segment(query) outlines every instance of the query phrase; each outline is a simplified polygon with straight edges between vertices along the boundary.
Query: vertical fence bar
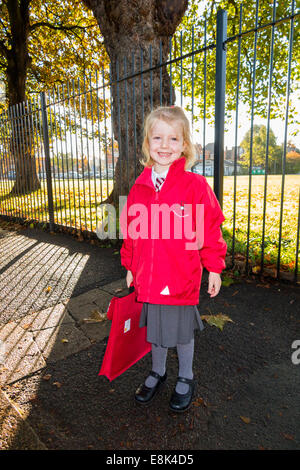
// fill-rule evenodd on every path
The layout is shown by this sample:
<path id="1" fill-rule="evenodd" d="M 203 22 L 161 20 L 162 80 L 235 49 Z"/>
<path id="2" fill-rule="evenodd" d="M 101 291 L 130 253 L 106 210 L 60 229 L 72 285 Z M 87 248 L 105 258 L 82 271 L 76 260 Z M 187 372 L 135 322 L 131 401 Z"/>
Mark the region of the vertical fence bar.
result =
<path id="1" fill-rule="evenodd" d="M 42 92 L 40 94 L 42 116 L 43 130 L 43 139 L 45 158 L 45 165 L 47 185 L 48 206 L 49 216 L 49 223 L 50 231 L 54 231 L 54 215 L 53 200 L 52 183 L 51 172 L 50 157 L 49 142 L 48 125 L 46 105 L 45 94 L 46 93 Z"/>
<path id="2" fill-rule="evenodd" d="M 261 274 L 263 273 L 264 263 L 264 253 L 265 231 L 266 205 L 267 195 L 267 189 L 268 167 L 269 141 L 270 127 L 270 120 L 271 116 L 270 112 L 271 108 L 272 88 L 273 66 L 274 41 L 275 25 L 274 23 L 276 19 L 276 0 L 273 0 L 273 17 L 272 21 L 273 21 L 271 33 L 270 57 L 269 72 L 268 97 L 267 127 L 266 138 L 267 136 L 266 143 L 265 168 L 264 198 L 263 211 L 263 228 L 262 232 L 261 253 L 261 265 L 260 270 Z"/>
<path id="3" fill-rule="evenodd" d="M 239 99 L 240 77 L 241 46 L 241 37 L 239 35 L 238 48 L 238 54 L 237 75 L 236 98 L 236 103 L 235 110 L 236 108 L 235 119 L 235 136 L 234 159 L 234 187 L 233 210 L 233 222 L 232 243 L 232 265 L 234 264 L 235 252 L 235 234 L 236 212 L 236 197 L 237 175 L 237 139 L 238 131 Z M 241 36 L 242 29 L 242 5 L 240 6 L 239 25 L 239 33 Z"/>
<path id="4" fill-rule="evenodd" d="M 74 119 L 75 139 L 76 162 L 77 176 L 78 205 L 80 206 L 78 207 L 79 213 L 79 228 L 81 229 L 82 222 L 81 219 L 80 195 L 80 177 L 78 157 L 78 152 L 77 131 L 77 123 L 76 116 L 77 112 L 76 109 L 75 88 L 75 82 L 73 78 L 72 80 L 72 89 L 73 99 Z"/>
<path id="5" fill-rule="evenodd" d="M 205 18 L 204 27 L 204 68 L 203 72 L 204 76 L 203 100 L 203 143 L 202 156 L 203 161 L 202 164 L 203 168 L 202 173 L 204 177 L 205 175 L 205 156 L 206 134 L 206 102 L 207 80 L 207 48 L 206 50 L 207 44 L 207 22 Z"/>
<path id="6" fill-rule="evenodd" d="M 15 113 L 14 115 L 14 119 L 16 128 L 17 144 L 17 158 L 15 155 L 15 165 L 16 167 L 16 162 L 17 160 L 22 170 L 21 170 L 24 175 L 25 171 L 25 167 L 22 147 L 23 139 L 21 136 L 21 127 L 20 123 L 21 109 L 21 103 L 14 105 L 13 109 Z M 26 196 L 23 191 L 21 198 L 23 203 L 22 206 L 22 213 L 24 207 L 24 216 L 26 220 L 28 218 L 26 204 Z M 15 197 L 20 197 L 17 192 Z M 25 194 L 26 192 L 26 183 L 25 184 L 25 189 Z M 17 173 L 16 175 L 16 180 L 17 178 Z"/>
<path id="7" fill-rule="evenodd" d="M 173 98 L 172 89 L 172 54 L 172 38 L 170 38 L 169 41 L 169 56 L 170 64 L 169 68 L 170 72 L 170 85 L 169 83 L 170 88 L 169 105 L 173 105 L 173 103 L 172 96 Z"/>
<path id="8" fill-rule="evenodd" d="M 120 193 L 122 196 L 122 182 L 123 168 L 123 164 L 121 155 L 123 155 L 123 143 L 121 140 L 121 129 L 120 118 L 121 120 L 120 113 L 120 95 L 119 74 L 119 64 L 118 60 L 116 60 L 116 64 L 117 84 L 117 109 L 118 131 L 118 144 L 119 160 L 120 169 L 119 173 L 120 183 Z M 142 116 L 144 115 L 143 104 L 143 94 L 142 97 Z M 143 93 L 143 75 L 141 75 L 142 91 Z M 141 55 L 142 53 L 142 48 L 141 50 Z M 141 58 L 141 63 L 142 61 L 142 56 Z"/>
<path id="9" fill-rule="evenodd" d="M 102 175 L 101 151 L 101 133 L 100 124 L 99 103 L 99 94 L 98 77 L 97 71 L 96 69 L 96 73 L 97 93 L 97 98 L 96 102 L 97 106 L 97 114 L 98 134 L 98 141 L 99 153 L 98 151 L 99 159 L 99 163 L 100 183 L 100 192 L 101 196 L 100 198 L 102 204 L 103 196 Z M 111 107 L 111 121 L 112 137 L 113 135 L 113 117 L 112 119 L 113 111 Z M 98 211 L 96 211 L 96 227 L 98 223 Z M 112 147 L 113 145 L 113 136 L 112 138 Z M 110 102 L 111 104 L 112 106 L 112 102 Z"/>
<path id="10" fill-rule="evenodd" d="M 142 122 L 144 122 L 144 82 L 143 77 L 144 79 L 143 72 L 143 51 L 141 47 L 141 55 L 140 59 L 141 67 L 141 97 L 142 117 Z"/>
<path id="11" fill-rule="evenodd" d="M 35 119 L 33 119 L 35 125 L 34 125 L 36 136 L 36 141 L 37 151 L 39 162 L 43 162 L 42 158 L 41 145 L 41 140 L 42 132 L 41 128 L 40 109 L 37 103 L 37 98 L 33 97 L 34 108 L 35 112 Z M 41 216 L 43 222 L 47 222 L 47 216 L 44 220 L 43 201 L 43 195 L 44 197 L 45 207 L 47 198 L 45 186 L 44 182 L 46 173 L 45 166 L 46 165 L 42 164 L 42 173 L 41 171 L 42 177 L 40 180 L 41 184 L 41 189 L 38 196 L 39 215 Z"/>
<path id="12" fill-rule="evenodd" d="M 151 111 L 153 108 L 153 73 L 151 69 L 152 69 L 152 46 L 150 43 L 149 50 L 149 57 L 150 65 L 149 63 L 150 69 L 150 101 Z"/>
<path id="13" fill-rule="evenodd" d="M 86 209 L 86 200 L 85 175 L 84 168 L 83 147 L 83 142 L 82 127 L 82 123 L 81 102 L 81 95 L 80 84 L 80 80 L 79 77 L 77 81 L 78 97 L 79 101 L 78 102 L 79 109 L 80 127 L 80 139 L 81 147 L 80 145 L 81 159 L 82 176 L 83 186 L 84 206 L 84 211 L 85 229 L 87 228 Z M 79 230 L 82 231 L 82 225 Z"/>
<path id="14" fill-rule="evenodd" d="M 84 106 L 85 114 L 86 120 L 85 118 L 86 128 L 86 145 L 87 153 L 86 157 L 88 174 L 88 195 L 89 199 L 90 215 L 90 226 L 91 228 L 92 219 L 91 200 L 91 196 L 90 175 L 90 163 L 89 142 L 89 133 L 88 114 L 87 95 L 85 74 L 83 77 L 84 101 Z M 88 230 L 87 226 L 86 225 L 86 230 Z"/>
<path id="15" fill-rule="evenodd" d="M 299 188 L 298 207 L 298 216 L 297 235 L 296 244 L 295 263 L 294 280 L 295 284 L 297 282 L 298 274 L 298 263 L 299 245 L 299 241 L 300 223 L 300 186 Z"/>
<path id="16" fill-rule="evenodd" d="M 133 100 L 132 98 L 133 106 L 133 120 L 134 130 L 133 128 L 134 134 L 134 162 L 135 178 L 136 180 L 137 174 L 137 142 L 136 121 L 136 106 L 135 85 L 135 79 L 134 75 L 135 67 L 135 57 L 133 52 L 132 57 L 132 73 L 133 77 L 132 88 L 132 92 Z"/>
<path id="17" fill-rule="evenodd" d="M 214 191 L 222 208 L 223 200 L 223 184 L 224 162 L 224 131 L 225 109 L 225 97 L 226 75 L 226 44 L 225 44 L 227 37 L 227 13 L 224 9 L 217 12 L 217 28 L 216 51 L 216 64 L 215 87 L 215 131 L 214 154 Z"/>
<path id="18" fill-rule="evenodd" d="M 160 72 L 160 106 L 162 106 L 162 41 L 160 40 L 159 56 Z"/>
<path id="19" fill-rule="evenodd" d="M 23 138 L 24 146 L 24 155 L 25 157 L 24 162 L 26 177 L 27 182 L 28 180 L 28 185 L 27 202 L 29 202 L 29 209 L 28 207 L 30 219 L 35 219 L 32 215 L 32 192 L 29 186 L 30 185 L 29 180 L 30 176 L 28 175 L 27 177 L 26 158 L 29 165 L 29 161 L 31 157 L 30 153 L 28 156 L 29 148 L 29 132 L 27 126 L 27 124 L 28 102 L 26 101 L 22 103 L 23 111 L 23 120 L 24 140 Z"/>
<path id="20" fill-rule="evenodd" d="M 290 21 L 289 53 L 288 51 L 288 70 L 286 88 L 286 97 L 285 118 L 284 145 L 282 159 L 282 187 L 281 194 L 280 215 L 279 238 L 278 252 L 277 265 L 277 279 L 281 278 L 280 277 L 280 266 L 281 244 L 282 231 L 283 211 L 284 192 L 285 186 L 285 177 L 286 155 L 287 142 L 288 128 L 289 106 L 290 92 L 290 86 L 291 70 L 293 47 L 294 23 L 294 18 L 293 15 Z M 294 0 L 293 0 L 292 5 L 292 15 L 294 14 Z"/>
<path id="21" fill-rule="evenodd" d="M 8 157 L 9 153 L 7 150 L 7 145 L 5 141 L 5 136 L 4 138 L 5 134 L 9 140 L 9 133 L 4 129 L 8 126 L 5 125 L 8 121 L 7 111 L 6 113 L 6 117 L 5 115 L 3 120 L 1 116 L 0 117 L 1 137 L 3 153 L 3 162 L 1 165 L 1 172 L 2 180 L 1 187 L 3 187 L 3 191 L 1 191 L 1 195 L 3 198 L 6 197 L 9 193 L 9 185 L 8 180 L 6 183 L 6 175 L 8 175 Z M 6 215 L 12 215 L 8 213 L 11 211 L 9 210 L 8 209 L 9 205 L 7 199 L 4 199 L 3 206 Z M 3 215 L 2 209 L 1 211 L 1 215 Z M 5 196 L 4 195 L 5 192 Z"/>
<path id="22" fill-rule="evenodd" d="M 59 181 L 57 171 L 59 165 L 58 158 L 58 152 L 56 132 L 56 123 L 55 100 L 55 90 L 53 86 L 52 91 L 52 96 L 51 98 L 48 99 L 49 105 L 49 115 L 51 124 L 50 129 L 50 140 L 54 147 L 54 138 L 55 140 L 55 148 L 54 152 L 56 156 L 56 162 L 53 158 L 53 172 L 54 192 L 55 196 L 54 197 L 56 212 L 56 221 L 58 221 L 54 223 L 59 223 L 59 212 L 61 218 L 61 211 L 58 209 L 62 206 L 61 199 L 60 190 L 58 191 L 59 195 L 59 201 L 58 203 L 57 191 L 57 187 L 59 187 Z M 51 110 L 51 105 L 50 101 L 52 97 L 53 112 L 53 114 Z M 53 119 L 53 124 L 51 123 Z"/>
<path id="23" fill-rule="evenodd" d="M 103 93 L 104 113 L 104 133 L 105 151 L 106 171 L 107 194 L 107 198 L 109 194 L 109 189 L 108 170 L 108 159 L 107 140 L 107 134 L 106 115 L 106 107 L 105 88 L 104 69 L 102 66 L 102 85 Z"/>
<path id="24" fill-rule="evenodd" d="M 256 10 L 255 27 L 254 50 L 253 64 L 252 85 L 252 91 L 251 114 L 250 139 L 250 150 L 249 154 L 250 158 L 249 167 L 249 188 L 248 201 L 247 236 L 246 261 L 246 273 L 248 273 L 249 261 L 249 243 L 250 231 L 251 209 L 251 201 L 252 179 L 252 171 L 253 149 L 253 141 L 254 119 L 254 109 L 255 99 L 256 63 L 257 41 L 258 29 L 257 31 L 258 22 L 258 18 L 259 0 L 256 0 Z"/>
<path id="25" fill-rule="evenodd" d="M 183 52 L 183 39 L 182 30 L 180 33 L 180 90 L 181 104 L 181 108 L 183 105 L 183 58 L 182 60 Z"/>
<path id="26" fill-rule="evenodd" d="M 112 101 L 113 101 L 112 94 L 112 74 L 111 65 L 110 63 L 109 72 L 109 79 L 110 81 L 108 90 L 109 90 L 110 99 L 111 115 L 111 136 L 112 156 L 112 164 L 113 174 L 113 178 L 114 180 L 115 173 L 115 169 L 114 150 L 114 133 L 113 131 L 114 127 L 113 123 L 114 111 Z"/>
<path id="27" fill-rule="evenodd" d="M 66 121 L 66 105 L 65 88 L 63 83 L 62 86 L 62 90 L 63 110 L 63 117 L 64 133 L 65 149 L 67 173 L 66 172 L 67 178 L 67 192 L 68 190 L 67 197 L 69 205 L 69 222 L 70 226 L 72 226 L 71 219 L 71 208 L 70 187 L 70 175 L 69 171 L 68 154 L 67 138 Z M 66 206 L 67 208 L 67 203 Z"/>
<path id="28" fill-rule="evenodd" d="M 129 151 L 128 130 L 128 111 L 127 90 L 127 61 L 125 56 L 124 59 L 124 76 L 125 80 L 124 87 L 124 98 L 125 118 L 125 147 L 126 161 L 127 181 L 127 187 L 129 187 Z"/>
<path id="29" fill-rule="evenodd" d="M 61 155 L 61 159 L 62 171 L 60 176 L 62 176 L 63 184 L 63 205 L 60 210 L 64 209 L 64 218 L 62 221 L 62 225 L 64 226 L 66 225 L 67 215 L 67 204 L 66 200 L 65 181 L 65 174 L 64 161 L 64 157 L 62 133 L 62 125 L 61 110 L 61 106 L 60 102 L 61 100 L 61 96 L 59 90 L 59 84 L 57 87 L 58 108 L 59 128 L 58 126 L 59 134 L 60 145 Z"/>
<path id="30" fill-rule="evenodd" d="M 71 225 L 75 227 L 76 227 L 76 203 L 75 192 L 75 188 L 74 173 L 75 175 L 74 168 L 74 158 L 73 153 L 72 132 L 72 121 L 71 110 L 70 95 L 70 91 L 69 80 L 67 83 L 68 107 L 69 129 L 70 145 L 71 149 L 71 153 L 72 179 L 73 194 L 74 214 L 74 224 Z M 78 171 L 76 177 L 78 180 Z M 71 217 L 71 221 L 72 223 L 72 219 Z"/>
<path id="31" fill-rule="evenodd" d="M 5 142 L 4 137 L 3 129 L 4 127 L 4 123 L 5 119 L 3 119 L 0 115 L 0 133 L 1 149 L 3 152 L 3 156 L 1 161 L 0 159 L 0 166 L 1 188 L 1 210 L 0 214 L 3 215 L 2 206 L 7 216 L 7 202 L 4 198 L 7 194 L 5 178 L 5 173 L 7 172 L 6 157 L 6 151 L 5 149 L 6 147 L 4 143 Z M 4 202 L 3 204 L 2 202 L 2 197 Z"/>
<path id="32" fill-rule="evenodd" d="M 194 60 L 195 62 L 194 53 L 194 25 L 192 28 L 192 93 L 191 91 L 192 97 L 192 105 L 191 112 L 192 116 L 191 123 L 191 130 L 193 134 L 194 124 Z"/>
<path id="33" fill-rule="evenodd" d="M 92 84 L 91 73 L 89 73 L 89 79 L 90 97 L 91 117 L 92 139 L 92 146 L 93 162 L 94 184 L 94 203 L 93 205 L 95 212 L 96 228 L 97 226 L 97 201 L 96 180 L 96 164 L 95 157 L 94 126 L 94 119 L 93 98 L 93 91 Z M 91 223 L 91 231 L 93 231 L 93 220 L 92 218 Z"/>
<path id="34" fill-rule="evenodd" d="M 30 109 L 29 122 L 29 128 L 31 128 L 31 142 L 33 142 L 33 146 L 35 162 L 35 166 L 37 173 L 38 180 L 39 180 L 41 185 L 42 185 L 41 180 L 40 173 L 41 175 L 40 168 L 40 163 L 38 151 L 37 146 L 37 140 L 35 145 L 35 130 L 34 119 L 33 117 L 35 112 L 35 108 L 33 105 L 32 101 L 30 99 L 28 100 Z M 36 217 L 36 212 L 37 214 L 37 218 L 39 222 L 41 222 L 40 217 L 39 196 L 41 189 L 40 189 L 35 192 L 35 196 L 34 200 L 36 205 L 34 209 L 35 219 Z M 38 155 L 37 159 L 36 157 L 36 152 Z"/>

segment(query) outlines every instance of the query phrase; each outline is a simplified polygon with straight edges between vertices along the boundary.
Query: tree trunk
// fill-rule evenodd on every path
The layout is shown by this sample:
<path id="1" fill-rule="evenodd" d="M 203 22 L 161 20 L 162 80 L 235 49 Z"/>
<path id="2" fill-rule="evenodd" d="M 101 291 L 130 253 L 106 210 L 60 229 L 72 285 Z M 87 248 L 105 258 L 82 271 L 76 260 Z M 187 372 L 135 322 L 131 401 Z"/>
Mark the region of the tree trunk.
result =
<path id="1" fill-rule="evenodd" d="M 135 180 L 143 168 L 139 161 L 142 156 L 141 149 L 143 134 L 143 121 L 153 106 L 173 104 L 175 99 L 174 90 L 170 90 L 170 80 L 165 66 L 149 72 L 144 73 L 130 79 L 122 80 L 126 76 L 135 74 L 164 62 L 168 59 L 169 47 L 169 41 L 181 20 L 188 5 L 188 0 L 82 0 L 92 10 L 97 21 L 104 39 L 104 43 L 111 62 L 113 115 L 114 138 L 118 141 L 119 157 L 117 161 L 114 182 L 114 188 L 107 201 L 118 207 L 119 196 L 126 196 Z"/>
<path id="2" fill-rule="evenodd" d="M 35 160 L 32 129 L 29 123 L 29 116 L 26 116 L 26 104 L 24 107 L 24 113 L 18 111 L 20 107 L 15 106 L 25 101 L 25 94 L 27 70 L 31 61 L 28 53 L 29 17 L 29 8 L 30 0 L 8 0 L 7 5 L 11 30 L 11 34 L 10 49 L 6 49 L 7 67 L 6 71 L 8 88 L 9 110 L 12 125 L 10 150 L 12 154 L 16 172 L 16 181 L 11 191 L 12 194 L 24 194 L 36 190 L 40 188 L 40 182 L 37 175 Z M 17 119 L 12 118 L 15 115 Z"/>

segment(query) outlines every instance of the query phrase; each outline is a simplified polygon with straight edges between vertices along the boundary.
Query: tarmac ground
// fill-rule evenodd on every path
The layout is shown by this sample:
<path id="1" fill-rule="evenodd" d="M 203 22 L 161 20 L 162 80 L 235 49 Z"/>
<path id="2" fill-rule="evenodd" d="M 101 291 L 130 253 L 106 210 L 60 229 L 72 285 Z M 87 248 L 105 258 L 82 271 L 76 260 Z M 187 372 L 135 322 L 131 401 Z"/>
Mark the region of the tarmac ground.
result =
<path id="1" fill-rule="evenodd" d="M 227 315 L 231 321 L 226 322 L 222 330 L 206 322 L 204 331 L 195 333 L 194 371 L 197 387 L 192 406 L 186 413 L 176 414 L 169 409 L 168 402 L 176 382 L 178 367 L 176 348 L 169 348 L 167 363 L 168 379 L 166 385 L 150 407 L 140 408 L 134 401 L 134 392 L 152 368 L 150 353 L 112 382 L 98 375 L 108 339 L 111 322 L 105 316 L 111 297 L 126 295 L 125 271 L 120 264 L 119 250 L 115 246 L 103 247 L 78 241 L 66 234 L 52 234 L 40 230 L 0 227 L 0 450 L 162 450 L 300 450 L 300 286 L 265 278 L 242 277 L 221 288 L 219 295 L 212 300 L 207 293 L 207 275 L 204 275 L 200 293 L 199 311 L 201 315 Z"/>

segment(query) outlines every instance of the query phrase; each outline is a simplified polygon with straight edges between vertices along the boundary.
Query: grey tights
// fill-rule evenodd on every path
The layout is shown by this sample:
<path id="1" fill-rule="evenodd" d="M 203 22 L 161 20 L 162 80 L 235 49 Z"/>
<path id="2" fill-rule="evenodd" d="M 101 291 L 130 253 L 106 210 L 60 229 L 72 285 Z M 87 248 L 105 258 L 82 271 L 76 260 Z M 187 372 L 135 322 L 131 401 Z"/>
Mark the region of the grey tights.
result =
<path id="1" fill-rule="evenodd" d="M 187 344 L 177 344 L 177 352 L 179 364 L 179 369 L 178 376 L 184 377 L 189 379 L 193 379 L 193 370 L 192 370 L 194 350 L 194 338 Z M 162 376 L 165 374 L 166 368 L 166 363 L 168 348 L 163 347 L 152 344 L 152 370 Z M 183 394 L 187 393 L 188 389 L 188 385 L 177 381 L 176 392 Z M 155 386 L 158 380 L 151 376 L 148 376 L 145 382 L 145 385 L 151 388 Z"/>

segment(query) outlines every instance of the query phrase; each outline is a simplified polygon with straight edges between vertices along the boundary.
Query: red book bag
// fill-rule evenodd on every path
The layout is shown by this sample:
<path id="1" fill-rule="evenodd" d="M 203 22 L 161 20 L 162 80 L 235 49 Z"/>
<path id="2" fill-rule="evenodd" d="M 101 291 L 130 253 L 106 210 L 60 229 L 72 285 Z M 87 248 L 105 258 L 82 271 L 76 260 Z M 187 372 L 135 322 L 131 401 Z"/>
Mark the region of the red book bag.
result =
<path id="1" fill-rule="evenodd" d="M 113 297 L 109 305 L 107 313 L 107 318 L 113 321 L 112 323 L 107 346 L 101 368 L 98 375 L 105 375 L 111 381 L 123 373 L 151 350 L 151 343 L 147 342 L 146 337 L 146 327 L 139 328 L 139 319 L 143 304 L 136 301 L 136 293 L 133 292 L 123 297 Z"/>

